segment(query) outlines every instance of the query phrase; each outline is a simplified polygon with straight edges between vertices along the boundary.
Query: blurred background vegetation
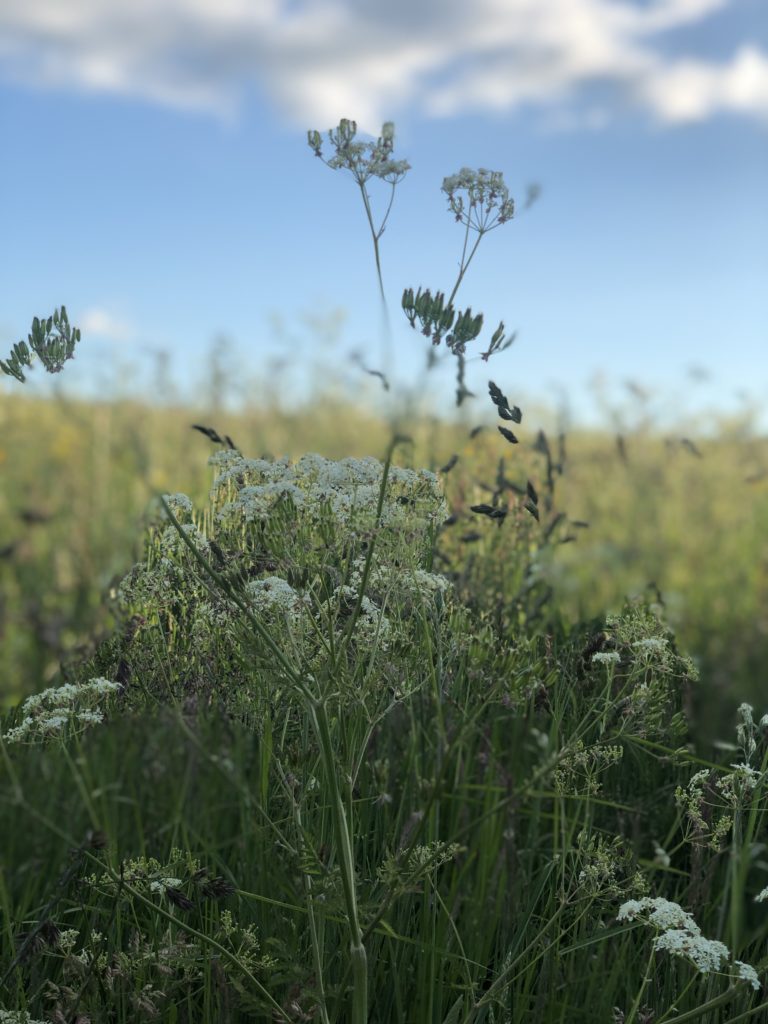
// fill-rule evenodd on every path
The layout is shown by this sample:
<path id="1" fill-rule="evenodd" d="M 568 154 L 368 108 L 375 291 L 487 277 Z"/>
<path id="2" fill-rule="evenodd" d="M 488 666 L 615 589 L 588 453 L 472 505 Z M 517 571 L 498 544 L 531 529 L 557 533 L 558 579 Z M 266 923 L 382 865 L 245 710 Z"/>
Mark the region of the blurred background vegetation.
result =
<path id="1" fill-rule="evenodd" d="M 413 413 L 397 425 L 414 439 L 401 460 L 438 471 L 458 455 L 443 481 L 458 526 L 444 540 L 456 564 L 471 559 L 474 585 L 486 591 L 486 608 L 504 600 L 506 588 L 519 585 L 513 570 L 523 544 L 529 556 L 556 515 L 565 513 L 550 548 L 535 569 L 551 594 L 538 628 L 595 620 L 620 608 L 626 595 L 659 594 L 682 651 L 692 655 L 702 674 L 698 709 L 715 731 L 722 708 L 732 718 L 736 703 L 746 699 L 764 714 L 768 636 L 768 440 L 759 433 L 749 412 L 702 428 L 700 422 L 662 434 L 642 411 L 642 393 L 631 415 L 607 414 L 604 430 L 570 430 L 560 438 L 555 415 L 525 408 L 517 446 L 502 439 L 491 401 L 481 395 L 457 410 L 453 421 Z M 212 479 L 206 458 L 217 448 L 191 424 L 203 424 L 231 437 L 246 455 L 298 456 L 311 450 L 332 458 L 383 454 L 393 428 L 371 408 L 320 382 L 313 398 L 288 409 L 276 400 L 285 388 L 265 389 L 245 412 L 227 406 L 228 374 L 214 358 L 207 394 L 196 405 L 144 402 L 126 397 L 105 401 L 78 400 L 59 391 L 45 398 L 7 384 L 0 401 L 0 704 L 7 705 L 58 680 L 60 665 L 78 661 L 115 626 L 109 599 L 110 589 L 141 555 L 148 505 L 157 493 L 182 491 L 203 505 Z M 546 465 L 538 432 L 542 425 L 559 466 L 548 512 L 537 525 L 522 508 L 524 497 L 508 489 L 501 499 L 514 513 L 501 523 L 471 512 L 469 506 L 490 502 L 499 473 L 523 490 L 528 479 L 546 491 Z"/>

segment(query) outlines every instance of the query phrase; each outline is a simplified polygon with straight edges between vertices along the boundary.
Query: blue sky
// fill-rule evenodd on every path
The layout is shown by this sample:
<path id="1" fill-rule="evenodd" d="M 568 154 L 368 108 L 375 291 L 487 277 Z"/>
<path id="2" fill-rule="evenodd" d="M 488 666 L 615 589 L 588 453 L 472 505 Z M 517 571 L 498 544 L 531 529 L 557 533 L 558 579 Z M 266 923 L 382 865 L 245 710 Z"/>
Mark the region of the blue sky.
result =
<path id="1" fill-rule="evenodd" d="M 620 401 L 627 379 L 647 387 L 658 411 L 727 411 L 745 399 L 765 407 L 768 384 L 768 23 L 763 0 L 426 0 L 422 2 L 231 0 L 66 0 L 8 0 L 0 8 L 0 224 L 0 348 L 3 354 L 29 330 L 30 319 L 63 303 L 84 333 L 78 356 L 59 379 L 69 387 L 134 387 L 151 394 L 150 373 L 159 352 L 167 352 L 173 385 L 186 394 L 202 383 L 213 338 L 229 338 L 229 361 L 245 399 L 258 402 L 277 388 L 298 400 L 324 364 L 358 395 L 379 394 L 379 384 L 349 359 L 354 349 L 368 369 L 382 368 L 378 285 L 371 237 L 360 193 L 349 172 L 327 168 L 307 146 L 307 128 L 322 132 L 325 159 L 334 155 L 326 133 L 344 117 L 357 120 L 359 142 L 374 141 L 384 121 L 395 121 L 394 158 L 412 165 L 397 189 L 379 249 L 393 332 L 390 371 L 395 386 L 419 380 L 427 343 L 406 321 L 399 303 L 404 287 L 452 291 L 466 230 L 452 216 L 440 184 L 463 167 L 501 171 L 518 208 L 514 219 L 484 236 L 454 302 L 486 316 L 477 352 L 500 322 L 519 336 L 510 350 L 488 363 L 470 362 L 467 383 L 482 397 L 490 376 L 512 397 L 563 403 L 577 419 L 595 419 L 601 408 L 595 382 Z M 374 177 L 367 185 L 377 229 L 392 189 Z M 449 365 L 430 384 L 447 409 L 454 399 Z M 541 199 L 524 211 L 526 187 L 540 184 Z M 49 386 L 37 370 L 34 388 Z"/>

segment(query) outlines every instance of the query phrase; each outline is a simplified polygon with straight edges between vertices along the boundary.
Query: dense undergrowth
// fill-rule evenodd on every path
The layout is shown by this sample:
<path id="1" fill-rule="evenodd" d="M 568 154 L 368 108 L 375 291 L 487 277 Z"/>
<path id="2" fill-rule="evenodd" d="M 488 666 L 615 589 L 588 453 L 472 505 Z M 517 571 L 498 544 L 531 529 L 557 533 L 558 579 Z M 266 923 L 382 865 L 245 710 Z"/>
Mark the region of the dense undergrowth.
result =
<path id="1" fill-rule="evenodd" d="M 224 446 L 213 457 L 212 497 L 201 509 L 183 494 L 168 495 L 154 515 L 144 555 L 115 590 L 120 629 L 54 688 L 7 716 L 3 746 L 5 810 L 15 825 L 3 832 L 3 891 L 6 1005 L 29 1006 L 35 1020 L 346 1020 L 355 999 L 349 930 L 353 918 L 365 954 L 368 1019 L 378 1021 L 731 1019 L 760 1004 L 766 922 L 758 898 L 768 882 L 761 854 L 768 727 L 740 708 L 735 750 L 719 764 L 699 757 L 688 725 L 699 673 L 678 647 L 658 602 L 636 601 L 598 623 L 536 628 L 542 593 L 525 585 L 505 604 L 466 600 L 473 573 L 458 569 L 439 540 L 453 529 L 437 477 L 364 459 L 253 460 Z M 653 935 L 636 923 L 644 915 L 666 915 L 653 934 L 684 945 L 653 954 Z M 520 546 L 517 576 L 530 577 L 531 545 Z"/>
<path id="2" fill-rule="evenodd" d="M 246 1021 L 458 1024 L 604 1021 L 616 1024 L 759 1021 L 768 1011 L 766 807 L 768 715 L 741 699 L 759 685 L 765 634 L 765 568 L 757 555 L 767 505 L 759 485 L 766 444 L 746 436 L 665 446 L 647 432 L 605 443 L 521 428 L 522 411 L 490 381 L 500 431 L 399 422 L 397 434 L 338 430 L 342 414 L 289 424 L 290 445 L 254 418 L 228 430 L 166 413 L 67 404 L 56 418 L 16 399 L 3 407 L 5 468 L 16 485 L 3 491 L 4 669 L 24 701 L 6 709 L 0 722 L 0 1020 L 10 1024 Z M 445 341 L 457 361 L 457 402 L 466 400 L 464 348 L 478 321 L 462 317 Z M 404 293 L 405 314 L 446 327 L 442 299 Z M 405 170 L 388 160 L 394 130 L 386 125 L 372 165 L 382 178 Z M 712 698 L 719 743 L 710 742 L 702 712 Z M 443 186 L 489 187 L 465 169 Z M 342 121 L 338 162 L 357 152 Z M 729 533 L 721 548 L 703 543 L 714 526 Z M 504 348 L 502 324 L 483 358 Z"/>

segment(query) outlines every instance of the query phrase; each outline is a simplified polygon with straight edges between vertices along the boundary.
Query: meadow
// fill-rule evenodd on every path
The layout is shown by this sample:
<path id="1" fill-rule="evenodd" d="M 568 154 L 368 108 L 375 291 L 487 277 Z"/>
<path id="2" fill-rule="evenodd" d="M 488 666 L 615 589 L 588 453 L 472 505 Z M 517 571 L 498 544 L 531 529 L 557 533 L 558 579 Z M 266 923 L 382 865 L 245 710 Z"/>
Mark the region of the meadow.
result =
<path id="1" fill-rule="evenodd" d="M 477 339 L 477 320 L 447 315 L 467 264 L 449 300 L 405 293 L 402 308 L 456 358 L 458 411 L 452 424 L 407 409 L 390 420 L 339 399 L 313 401 L 311 417 L 274 407 L 232 411 L 27 397 L 20 382 L 0 405 L 0 669 L 4 710 L 0 724 L 0 1022 L 291 1021 L 469 1024 L 473 1022 L 735 1022 L 768 1016 L 766 805 L 768 722 L 763 665 L 768 637 L 768 443 L 745 418 L 702 432 L 693 423 L 669 437 L 640 415 L 622 430 L 560 433 L 516 406 L 492 358 L 505 347 L 502 324 L 487 348 L 489 391 L 469 402 L 464 387 L 465 353 Z M 503 181 L 464 170 L 446 182 L 457 220 L 495 199 L 511 217 Z M 407 168 L 391 159 L 393 131 L 386 124 L 366 166 L 393 187 Z M 363 168 L 349 121 L 336 133 L 337 167 Z"/>

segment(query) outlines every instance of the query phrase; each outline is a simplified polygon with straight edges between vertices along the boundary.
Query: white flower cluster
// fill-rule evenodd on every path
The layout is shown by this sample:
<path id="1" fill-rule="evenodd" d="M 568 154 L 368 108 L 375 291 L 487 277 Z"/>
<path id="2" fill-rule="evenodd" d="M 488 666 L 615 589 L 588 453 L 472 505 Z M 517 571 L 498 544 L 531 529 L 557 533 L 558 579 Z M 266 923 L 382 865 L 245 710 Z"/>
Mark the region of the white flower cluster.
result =
<path id="1" fill-rule="evenodd" d="M 33 1019 L 26 1010 L 10 1010 L 0 1009 L 0 1024 L 45 1024 L 47 1023 L 38 1019 Z"/>
<path id="2" fill-rule="evenodd" d="M 176 600 L 181 590 L 188 582 L 187 577 L 191 569 L 193 578 L 198 574 L 197 561 L 174 526 L 168 524 L 157 537 L 146 561 L 135 564 L 119 583 L 117 590 L 118 601 L 124 607 L 147 607 L 151 605 L 163 606 Z M 210 559 L 210 543 L 204 534 L 192 523 L 185 523 L 180 527 L 203 558 Z"/>
<path id="3" fill-rule="evenodd" d="M 647 637 L 633 642 L 632 646 L 647 654 L 656 653 L 661 653 L 665 652 L 668 646 L 668 642 L 667 638 L 659 637 Z"/>
<path id="4" fill-rule="evenodd" d="M 158 880 L 151 881 L 149 885 L 149 891 L 158 894 L 164 894 L 168 888 L 179 888 L 182 884 L 182 880 L 174 877 L 166 877 Z"/>
<path id="5" fill-rule="evenodd" d="M 496 172 L 481 168 L 476 171 L 464 166 L 458 173 L 444 178 L 441 190 L 447 193 L 451 210 L 469 226 L 471 213 L 477 206 L 484 207 L 487 200 L 486 215 L 496 206 L 496 198 L 500 196 L 498 223 L 503 223 L 514 216 L 514 201 L 509 198 L 509 190 L 504 182 L 502 172 Z M 456 198 L 455 194 L 460 188 L 467 191 L 470 204 L 470 211 L 464 220 L 464 198 Z M 483 229 L 488 230 L 487 224 Z"/>
<path id="6" fill-rule="evenodd" d="M 437 594 L 445 595 L 452 587 L 452 583 L 444 576 L 416 568 L 396 567 L 374 560 L 368 575 L 367 585 L 369 590 L 378 595 L 392 593 L 400 597 L 408 597 L 413 600 L 434 598 Z M 354 561 L 349 581 L 351 586 L 356 588 L 362 585 L 364 570 L 366 559 L 362 557 Z"/>
<path id="7" fill-rule="evenodd" d="M 224 606 L 215 606 L 209 601 L 201 601 L 196 604 L 189 629 L 189 635 L 196 647 L 202 650 L 207 650 L 212 640 L 216 637 L 224 637 L 232 619 L 231 612 Z"/>
<path id="8" fill-rule="evenodd" d="M 281 577 L 270 576 L 263 579 L 247 582 L 245 589 L 248 597 L 258 612 L 277 612 L 294 622 L 300 619 L 307 610 L 311 599 L 306 595 L 302 595 L 292 588 L 288 582 Z"/>
<path id="9" fill-rule="evenodd" d="M 212 500 L 231 497 L 218 512 L 218 521 L 267 520 L 278 502 L 289 500 L 297 510 L 306 510 L 310 515 L 318 516 L 324 507 L 329 507 L 334 518 L 342 526 L 358 516 L 370 516 L 377 509 L 384 465 L 373 457 L 351 458 L 333 461 L 316 454 L 303 455 L 294 465 L 284 458 L 273 462 L 262 459 L 248 459 L 231 450 L 215 453 L 208 462 L 221 471 L 216 475 L 211 493 Z M 419 518 L 432 525 L 440 524 L 448 516 L 448 507 L 435 474 L 425 470 L 418 471 L 390 466 L 387 492 L 382 512 L 383 525 L 399 526 Z"/>
<path id="10" fill-rule="evenodd" d="M 309 453 L 296 460 L 246 457 L 233 448 L 216 452 L 208 461 L 215 471 L 209 506 L 191 521 L 194 509 L 185 494 L 163 496 L 181 526 L 163 524 L 153 535 L 144 561 L 133 566 L 116 590 L 123 609 L 175 624 L 168 635 L 199 657 L 220 656 L 240 626 L 235 601 L 211 593 L 205 573 L 184 541 L 188 538 L 206 561 L 239 588 L 253 613 L 271 629 L 277 627 L 283 644 L 287 625 L 294 650 L 306 647 L 320 657 L 314 638 L 320 623 L 314 621 L 316 593 L 328 599 L 326 611 L 342 633 L 349 627 L 349 615 L 361 594 L 365 557 L 357 557 L 373 546 L 374 556 L 351 638 L 357 648 L 390 649 L 401 622 L 407 624 L 416 605 L 435 601 L 452 586 L 445 577 L 423 570 L 435 529 L 448 517 L 448 507 L 435 473 L 388 466 L 385 490 L 381 491 L 385 466 L 374 457 L 333 460 Z M 301 589 L 294 589 L 296 569 L 301 573 Z"/>
<path id="11" fill-rule="evenodd" d="M 192 516 L 193 510 L 193 505 L 191 499 L 186 495 L 181 493 L 163 495 L 164 499 L 177 519 L 182 520 Z"/>
<path id="12" fill-rule="evenodd" d="M 65 956 L 72 955 L 80 933 L 78 929 L 69 928 L 71 929 L 63 929 L 59 934 L 58 945 Z"/>
<path id="13" fill-rule="evenodd" d="M 591 659 L 593 663 L 612 664 L 618 664 L 621 660 L 621 656 L 619 652 L 615 651 L 610 651 L 608 652 L 597 652 L 593 654 Z"/>
<path id="14" fill-rule="evenodd" d="M 26 699 L 22 705 L 24 717 L 21 724 L 10 730 L 3 736 L 6 742 L 15 743 L 43 741 L 59 734 L 68 723 L 83 727 L 103 722 L 103 712 L 96 707 L 106 696 L 120 690 L 119 684 L 102 678 L 96 678 L 82 684 L 67 684 L 57 688 L 49 688 Z"/>
<path id="15" fill-rule="evenodd" d="M 631 900 L 624 903 L 618 911 L 617 922 L 633 921 L 642 914 L 644 922 L 661 933 L 654 939 L 654 949 L 663 950 L 686 959 L 704 974 L 718 970 L 731 957 L 728 949 L 721 941 L 705 939 L 692 916 L 675 903 L 662 898 L 645 897 L 639 900 Z M 747 981 L 757 990 L 760 986 L 756 971 L 752 966 L 736 960 L 738 979 Z"/>
<path id="16" fill-rule="evenodd" d="M 194 557 L 190 552 L 179 533 L 173 525 L 168 525 L 160 536 L 160 549 L 165 557 L 168 557 L 182 553 L 187 554 L 190 558 Z M 204 558 L 209 556 L 209 541 L 194 524 L 182 524 L 181 529 Z"/>
<path id="17" fill-rule="evenodd" d="M 383 649 L 387 649 L 392 631 L 390 621 L 369 597 L 363 596 L 359 616 L 355 625 L 354 638 L 358 643 L 366 645 L 376 644 Z M 342 586 L 335 591 L 334 599 L 340 598 L 350 606 L 354 605 L 358 598 L 358 592 L 354 587 Z"/>
<path id="18" fill-rule="evenodd" d="M 762 779 L 761 773 L 745 763 L 733 763 L 729 766 L 734 770 L 719 777 L 715 782 L 715 786 L 721 793 L 728 804 L 735 808 L 743 805 L 750 799 L 753 792 Z"/>

